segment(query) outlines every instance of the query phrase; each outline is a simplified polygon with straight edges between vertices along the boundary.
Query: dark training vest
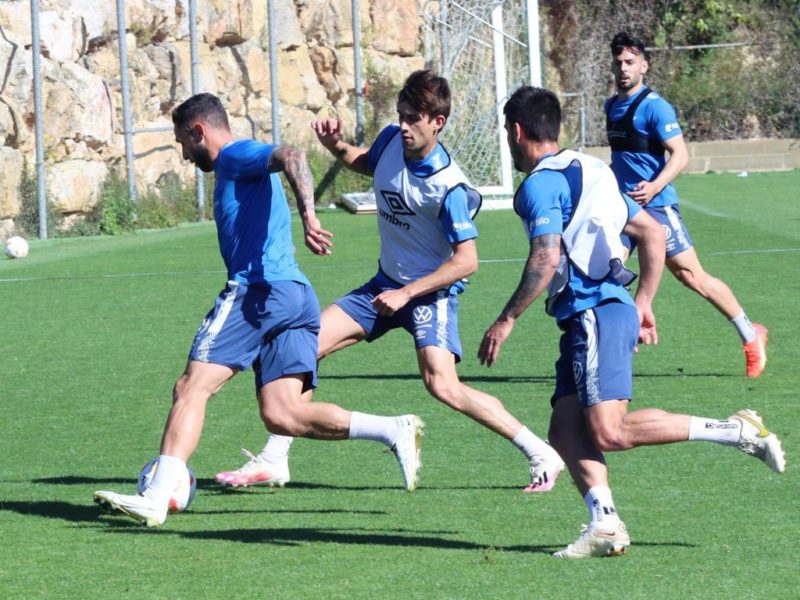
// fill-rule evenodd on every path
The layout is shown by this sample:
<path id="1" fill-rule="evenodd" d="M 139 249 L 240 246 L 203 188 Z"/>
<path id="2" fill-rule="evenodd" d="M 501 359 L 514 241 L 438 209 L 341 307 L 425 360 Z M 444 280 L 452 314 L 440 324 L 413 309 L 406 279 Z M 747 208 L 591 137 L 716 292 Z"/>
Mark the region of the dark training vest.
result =
<path id="1" fill-rule="evenodd" d="M 664 156 L 665 152 L 663 144 L 658 140 L 652 140 L 638 132 L 633 126 L 633 118 L 637 108 L 651 91 L 648 87 L 644 86 L 642 91 L 632 103 L 624 115 L 617 121 L 611 121 L 610 116 L 612 102 L 608 103 L 606 111 L 606 130 L 608 141 L 612 151 L 622 151 L 638 153 L 647 153 L 659 157 Z"/>

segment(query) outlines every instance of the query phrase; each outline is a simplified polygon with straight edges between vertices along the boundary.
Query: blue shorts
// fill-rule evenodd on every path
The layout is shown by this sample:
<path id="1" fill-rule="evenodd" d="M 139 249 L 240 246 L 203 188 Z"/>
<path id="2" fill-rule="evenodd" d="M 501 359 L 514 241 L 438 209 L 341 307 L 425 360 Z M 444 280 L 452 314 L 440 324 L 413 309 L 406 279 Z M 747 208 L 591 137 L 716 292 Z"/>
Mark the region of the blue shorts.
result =
<path id="1" fill-rule="evenodd" d="M 316 388 L 318 337 L 320 318 L 319 304 L 313 289 L 308 285 L 293 281 L 278 281 L 263 285 L 251 285 L 229 280 L 216 300 L 215 306 L 206 316 L 195 336 L 189 355 L 190 360 L 224 365 L 234 369 L 244 370 L 253 364 L 258 390 L 265 384 L 287 375 L 306 374 L 304 390 Z"/>
<path id="2" fill-rule="evenodd" d="M 434 346 L 448 350 L 455 355 L 456 362 L 460 362 L 462 350 L 458 333 L 457 312 L 458 303 L 457 296 L 446 290 L 437 291 L 411 300 L 408 304 L 391 316 L 379 315 L 371 301 L 383 291 L 403 287 L 379 273 L 365 284 L 337 300 L 335 304 L 360 325 L 366 333 L 368 342 L 374 341 L 390 330 L 401 327 L 413 335 L 416 350 L 429 346 Z"/>
<path id="3" fill-rule="evenodd" d="M 666 241 L 666 257 L 669 258 L 687 250 L 691 248 L 693 244 L 689 233 L 680 215 L 679 210 L 677 205 L 652 207 L 645 206 L 644 210 L 658 222 L 661 224 L 665 231 Z M 622 242 L 628 249 L 631 254 L 636 246 L 636 241 L 628 236 L 622 235 Z"/>
<path id="4" fill-rule="evenodd" d="M 630 400 L 632 396 L 632 360 L 639 333 L 638 313 L 635 307 L 621 302 L 609 302 L 576 314 L 558 324 L 564 332 L 560 339 L 560 356 L 556 364 L 556 388 L 551 403 L 564 396 L 577 394 L 580 404 L 585 408 L 605 400 Z"/>

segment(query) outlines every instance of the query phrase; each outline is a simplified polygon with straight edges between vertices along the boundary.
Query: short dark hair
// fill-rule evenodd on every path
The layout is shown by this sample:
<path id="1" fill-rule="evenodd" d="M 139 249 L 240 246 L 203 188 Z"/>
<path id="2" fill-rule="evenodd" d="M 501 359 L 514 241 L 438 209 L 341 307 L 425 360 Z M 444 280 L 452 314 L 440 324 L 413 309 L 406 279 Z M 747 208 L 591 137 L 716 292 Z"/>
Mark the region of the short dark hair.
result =
<path id="1" fill-rule="evenodd" d="M 504 106 L 504 114 L 507 121 L 520 124 L 527 137 L 537 142 L 548 141 L 557 142 L 560 134 L 561 116 L 561 107 L 557 96 L 550 90 L 528 86 L 522 86 L 514 92 Z"/>
<path id="2" fill-rule="evenodd" d="M 188 124 L 195 119 L 201 118 L 213 126 L 230 129 L 227 114 L 221 102 L 217 96 L 209 93 L 201 93 L 192 96 L 174 109 L 172 112 L 172 118 L 173 124 L 180 127 Z"/>
<path id="3" fill-rule="evenodd" d="M 451 93 L 447 79 L 438 75 L 430 69 L 414 71 L 406 80 L 398 95 L 398 103 L 405 101 L 416 111 L 432 117 L 439 116 L 449 117 L 451 105 Z"/>
<path id="4" fill-rule="evenodd" d="M 649 60 L 649 55 L 643 42 L 640 38 L 636 37 L 629 31 L 623 31 L 616 34 L 611 41 L 610 45 L 612 56 L 617 56 L 622 53 L 625 49 L 630 49 L 636 54 L 640 54 L 644 56 L 645 60 Z"/>

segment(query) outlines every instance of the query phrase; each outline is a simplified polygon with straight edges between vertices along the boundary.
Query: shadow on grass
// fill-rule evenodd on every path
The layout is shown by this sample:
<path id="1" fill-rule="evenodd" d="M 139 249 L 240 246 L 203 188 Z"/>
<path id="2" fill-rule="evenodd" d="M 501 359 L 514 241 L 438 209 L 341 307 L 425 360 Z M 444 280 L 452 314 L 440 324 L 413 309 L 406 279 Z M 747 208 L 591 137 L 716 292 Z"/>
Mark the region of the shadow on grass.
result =
<path id="1" fill-rule="evenodd" d="M 554 383 L 555 374 L 549 375 L 511 376 L 473 375 L 459 375 L 460 381 L 464 383 Z M 421 381 L 421 377 L 418 373 L 378 374 L 336 374 L 332 375 L 320 373 L 319 380 L 358 380 L 381 381 L 401 380 L 406 381 Z M 740 375 L 726 372 L 714 373 L 710 372 L 698 373 L 688 373 L 678 368 L 674 373 L 648 373 L 634 372 L 634 378 L 723 378 L 740 377 Z"/>
<path id="2" fill-rule="evenodd" d="M 158 534 L 170 534 L 191 540 L 214 540 L 253 544 L 267 544 L 281 546 L 301 546 L 305 544 L 324 543 L 373 546 L 432 548 L 446 550 L 487 550 L 491 547 L 494 551 L 506 551 L 549 554 L 561 547 L 547 545 L 489 546 L 463 540 L 446 539 L 431 531 L 425 535 L 405 535 L 395 532 L 371 533 L 357 533 L 351 530 L 345 531 L 320 528 L 262 528 L 260 529 L 240 529 L 212 531 L 174 532 L 159 529 Z M 126 528 L 122 533 L 140 533 Z M 114 529 L 108 532 L 115 533 Z"/>
<path id="3" fill-rule="evenodd" d="M 356 530 L 341 531 L 335 529 L 313 528 L 261 528 L 257 529 L 239 529 L 211 531 L 184 531 L 172 532 L 159 529 L 158 534 L 170 534 L 193 540 L 213 540 L 252 544 L 267 544 L 281 546 L 300 546 L 305 544 L 324 543 L 371 546 L 431 548 L 445 550 L 474 550 L 541 554 L 550 555 L 556 551 L 564 548 L 568 542 L 552 544 L 498 545 L 488 545 L 462 540 L 441 537 L 440 533 L 457 536 L 457 532 L 408 532 L 421 534 L 414 535 L 404 534 L 404 530 L 393 530 L 376 533 L 360 533 Z M 636 541 L 633 547 L 653 547 L 694 548 L 698 545 L 684 542 L 650 542 Z M 122 533 L 140 533 L 126 528 Z M 113 529 L 108 533 L 116 533 Z"/>
<path id="4" fill-rule="evenodd" d="M 0 505 L 0 511 L 10 511 L 22 515 L 64 520 L 77 523 L 84 522 L 96 523 L 100 520 L 111 523 L 142 527 L 132 521 L 128 521 L 121 513 L 107 512 L 101 509 L 96 504 L 76 504 L 60 501 L 2 501 Z M 378 515 L 388 515 L 385 511 L 362 510 L 356 509 L 322 509 L 238 510 L 190 511 L 185 516 L 220 514 L 331 514 Z M 124 517 L 117 521 L 116 517 Z"/>
<path id="5" fill-rule="evenodd" d="M 303 482 L 293 481 L 284 488 L 257 486 L 235 488 L 228 486 L 221 485 L 211 478 L 197 478 L 197 484 L 198 490 L 202 490 L 202 494 L 215 495 L 231 495 L 229 496 L 256 494 L 270 495 L 281 493 L 283 489 L 288 490 L 294 490 L 369 491 L 393 491 L 399 493 L 406 493 L 400 485 L 354 485 L 332 484 L 310 481 Z M 92 477 L 75 475 L 38 478 L 29 481 L 34 484 L 63 485 L 88 485 L 95 486 L 99 489 L 118 484 L 127 487 L 119 491 L 126 493 L 134 493 L 135 482 L 132 478 L 110 477 Z M 473 485 L 451 486 L 423 486 L 417 492 L 434 491 L 486 491 L 521 490 L 524 485 L 496 485 L 492 486 L 478 483 Z"/>
<path id="6" fill-rule="evenodd" d="M 99 485 L 111 484 L 130 485 L 136 485 L 136 479 L 131 477 L 93 477 L 73 475 L 67 476 L 57 476 L 32 479 L 30 483 L 39 484 L 72 485 L 86 485 L 90 484 Z"/>
<path id="7" fill-rule="evenodd" d="M 21 515 L 63 520 L 75 523 L 107 524 L 112 526 L 104 531 L 111 533 L 127 533 L 176 536 L 192 540 L 216 540 L 243 543 L 268 544 L 283 546 L 298 546 L 309 543 L 329 543 L 354 545 L 434 548 L 446 550 L 490 550 L 512 552 L 549 554 L 564 547 L 567 543 L 539 545 L 485 545 L 463 540 L 455 540 L 441 537 L 442 534 L 457 535 L 456 531 L 422 531 L 399 529 L 385 531 L 350 528 L 346 531 L 320 528 L 276 528 L 240 529 L 209 531 L 171 531 L 167 529 L 147 529 L 123 516 L 105 513 L 96 506 L 55 501 L 14 501 L 0 503 L 0 511 L 11 511 Z M 265 513 L 332 514 L 336 513 L 357 514 L 387 514 L 381 511 L 356 511 L 344 509 L 333 510 L 223 511 L 189 512 L 179 518 L 212 514 Z M 681 542 L 656 542 L 636 541 L 634 547 L 663 547 L 694 548 L 696 544 Z"/>
<path id="8" fill-rule="evenodd" d="M 0 512 L 5 511 L 15 512 L 21 515 L 41 517 L 51 519 L 58 519 L 75 523 L 91 523 L 96 524 L 100 520 L 116 524 L 122 521 L 106 519 L 109 515 L 93 504 L 76 504 L 60 501 L 1 501 L 0 506 Z M 131 521 L 130 523 L 123 523 L 127 526 L 139 527 L 141 526 Z"/>

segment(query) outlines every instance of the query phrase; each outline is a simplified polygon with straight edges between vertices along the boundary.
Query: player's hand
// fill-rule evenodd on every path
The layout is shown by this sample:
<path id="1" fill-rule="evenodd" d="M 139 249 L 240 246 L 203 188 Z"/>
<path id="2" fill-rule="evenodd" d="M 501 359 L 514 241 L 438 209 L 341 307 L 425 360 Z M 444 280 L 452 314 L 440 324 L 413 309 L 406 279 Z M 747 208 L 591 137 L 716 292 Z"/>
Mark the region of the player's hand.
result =
<path id="1" fill-rule="evenodd" d="M 649 203 L 660 191 L 654 183 L 647 181 L 642 181 L 637 184 L 634 187 L 628 194 L 637 204 L 643 206 Z"/>
<path id="2" fill-rule="evenodd" d="M 380 315 L 387 316 L 391 316 L 406 305 L 412 299 L 407 291 L 403 288 L 384 291 L 373 299 L 372 304 Z"/>
<path id="3" fill-rule="evenodd" d="M 322 119 L 312 121 L 311 126 L 314 130 L 320 143 L 328 149 L 332 149 L 342 138 L 342 123 L 340 119 Z"/>
<path id="4" fill-rule="evenodd" d="M 638 342 L 647 345 L 657 345 L 658 339 L 655 317 L 651 307 L 648 303 L 647 305 L 637 305 L 637 310 L 639 315 L 640 327 Z"/>
<path id="5" fill-rule="evenodd" d="M 323 229 L 317 217 L 310 215 L 304 223 L 304 238 L 305 244 L 314 254 L 321 255 L 330 255 L 332 246 L 331 238 L 334 236 L 330 231 Z"/>
<path id="6" fill-rule="evenodd" d="M 490 367 L 497 362 L 501 347 L 510 334 L 514 325 L 514 321 L 509 319 L 499 320 L 498 318 L 485 333 L 479 348 L 478 354 L 478 358 L 481 364 Z"/>

